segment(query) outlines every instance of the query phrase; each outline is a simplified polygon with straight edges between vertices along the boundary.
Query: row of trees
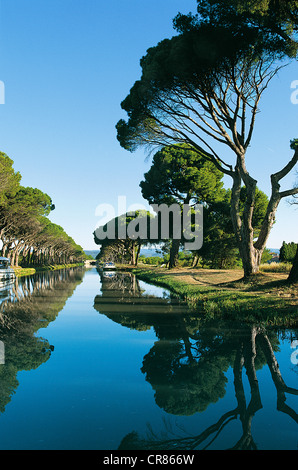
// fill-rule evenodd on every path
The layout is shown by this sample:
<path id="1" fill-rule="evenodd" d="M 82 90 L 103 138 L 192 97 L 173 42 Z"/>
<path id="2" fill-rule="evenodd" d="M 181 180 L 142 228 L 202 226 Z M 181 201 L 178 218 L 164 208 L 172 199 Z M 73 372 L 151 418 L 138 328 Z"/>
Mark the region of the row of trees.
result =
<path id="1" fill-rule="evenodd" d="M 137 265 L 140 253 L 141 247 L 151 243 L 150 236 L 150 222 L 153 216 L 150 212 L 141 210 L 121 215 L 110 221 L 104 225 L 97 228 L 93 234 L 95 243 L 102 246 L 97 257 L 98 260 L 111 260 L 123 264 L 128 263 L 132 265 Z M 146 226 L 145 231 L 140 237 L 129 232 L 129 227 L 134 227 L 134 223 Z"/>
<path id="2" fill-rule="evenodd" d="M 292 156 L 286 164 L 281 164 L 281 169 L 270 175 L 271 191 L 261 217 L 256 216 L 258 193 L 257 182 L 247 167 L 247 150 L 251 145 L 261 98 L 280 69 L 287 63 L 297 59 L 298 1 L 266 1 L 242 2 L 238 0 L 197 0 L 198 15 L 177 15 L 173 22 L 178 35 L 162 41 L 156 46 L 149 49 L 141 60 L 142 76 L 135 83 L 121 105 L 128 116 L 128 120 L 121 119 L 117 125 L 117 137 L 122 147 L 130 151 L 142 146 L 162 148 L 176 144 L 184 144 L 208 164 L 212 164 L 218 172 L 231 178 L 231 188 L 228 196 L 229 214 L 232 234 L 239 251 L 246 279 L 257 272 L 275 217 L 281 199 L 298 194 L 298 187 L 281 191 L 281 180 L 293 170 L 298 161 L 298 139 L 293 139 L 290 144 Z M 218 202 L 210 201 L 208 208 Z M 297 272 L 295 257 L 293 271 Z"/>
<path id="3" fill-rule="evenodd" d="M 5 154 L 0 151 L 0 239 L 2 243 L 2 256 L 9 257 L 13 266 L 23 265 L 24 266 L 74 263 L 81 262 L 85 257 L 82 247 L 76 244 L 74 240 L 66 233 L 62 227 L 51 222 L 48 217 L 51 211 L 55 208 L 49 195 L 36 188 L 24 187 L 20 184 L 21 174 L 13 169 L 13 161 Z"/>
<path id="4" fill-rule="evenodd" d="M 144 179 L 140 184 L 143 197 L 154 207 L 180 205 L 182 218 L 183 205 L 187 204 L 192 207 L 199 203 L 203 206 L 203 226 L 196 229 L 203 229 L 203 246 L 198 250 L 192 251 L 192 256 L 195 266 L 200 261 L 202 265 L 217 268 L 232 267 L 241 263 L 229 212 L 231 196 L 231 191 L 223 188 L 223 174 L 212 164 L 193 151 L 191 147 L 184 144 L 178 144 L 165 147 L 154 155 L 151 169 L 144 175 Z M 129 262 L 136 265 L 140 251 L 141 246 L 152 243 L 162 243 L 162 249 L 170 269 L 177 265 L 179 251 L 183 246 L 185 242 L 183 231 L 175 238 L 163 239 L 160 234 L 154 241 L 148 228 L 152 220 L 158 216 L 143 211 L 137 211 L 134 215 L 124 214 L 95 231 L 95 242 L 102 245 L 99 258 L 112 259 L 117 262 Z M 126 227 L 134 220 L 138 220 L 141 226 L 143 220 L 147 224 L 146 237 L 134 238 L 119 238 L 120 226 Z M 255 231 L 259 229 L 266 210 L 268 198 L 262 191 L 257 190 L 253 223 Z M 241 211 L 243 211 L 246 194 L 246 187 L 241 187 Z M 174 228 L 170 226 L 169 235 Z"/>

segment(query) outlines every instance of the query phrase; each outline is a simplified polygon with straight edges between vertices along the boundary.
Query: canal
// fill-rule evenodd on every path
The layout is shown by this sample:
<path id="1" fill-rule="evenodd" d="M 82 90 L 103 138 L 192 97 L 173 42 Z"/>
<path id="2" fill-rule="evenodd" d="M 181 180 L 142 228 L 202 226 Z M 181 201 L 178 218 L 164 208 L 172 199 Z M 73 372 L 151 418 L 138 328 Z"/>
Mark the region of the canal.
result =
<path id="1" fill-rule="evenodd" d="M 163 288 L 152 286 L 135 278 L 132 274 L 119 272 L 102 275 L 94 268 L 88 270 L 77 268 L 37 274 L 18 279 L 14 286 L 2 287 L 0 294 L 0 338 L 1 342 L 0 367 L 0 450 L 7 450 L 98 450 L 137 449 L 168 450 L 232 449 L 297 450 L 298 354 L 298 331 L 291 329 L 270 329 L 258 324 L 252 325 L 204 320 Z"/>

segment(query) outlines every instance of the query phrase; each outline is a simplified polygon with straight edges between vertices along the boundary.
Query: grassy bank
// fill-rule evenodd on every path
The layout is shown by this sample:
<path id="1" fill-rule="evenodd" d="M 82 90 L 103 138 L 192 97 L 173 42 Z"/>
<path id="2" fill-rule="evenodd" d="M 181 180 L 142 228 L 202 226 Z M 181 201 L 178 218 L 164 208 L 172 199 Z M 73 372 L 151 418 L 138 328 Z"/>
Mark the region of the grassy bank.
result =
<path id="1" fill-rule="evenodd" d="M 84 264 L 82 263 L 79 263 L 75 264 L 71 264 L 55 265 L 45 266 L 25 268 L 21 267 L 13 267 L 15 273 L 17 277 L 18 277 L 35 274 L 35 273 L 40 272 L 50 271 L 80 266 L 84 266 Z"/>
<path id="2" fill-rule="evenodd" d="M 219 318 L 235 319 L 248 322 L 263 322 L 270 325 L 283 326 L 298 326 L 298 286 L 289 286 L 286 282 L 287 275 L 280 273 L 261 273 L 255 277 L 254 282 L 246 283 L 242 281 L 242 271 L 232 270 L 213 270 L 182 268 L 170 271 L 163 268 L 142 267 L 132 270 L 140 279 L 166 288 L 188 303 L 193 309 L 209 318 Z"/>

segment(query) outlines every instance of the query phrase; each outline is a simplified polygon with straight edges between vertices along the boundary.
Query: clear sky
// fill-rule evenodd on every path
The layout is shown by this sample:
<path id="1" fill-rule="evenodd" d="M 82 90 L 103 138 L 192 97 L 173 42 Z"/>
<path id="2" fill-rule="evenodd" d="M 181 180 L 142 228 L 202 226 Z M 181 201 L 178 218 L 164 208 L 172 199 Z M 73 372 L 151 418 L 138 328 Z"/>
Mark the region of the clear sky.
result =
<path id="1" fill-rule="evenodd" d="M 126 118 L 119 105 L 140 75 L 139 61 L 149 47 L 156 45 L 158 41 L 173 35 L 172 20 L 177 13 L 195 12 L 196 0 L 126 0 L 0 0 L 0 54 L 1 58 L 0 79 L 5 85 L 5 104 L 0 105 L 0 149 L 14 159 L 14 168 L 22 173 L 22 185 L 37 187 L 51 196 L 56 208 L 49 218 L 59 225 L 85 249 L 96 249 L 92 234 L 100 219 L 95 209 L 102 204 L 111 204 L 118 213 L 118 196 L 126 197 L 127 208 L 132 204 L 147 205 L 142 198 L 139 186 L 144 174 L 150 167 L 150 161 L 142 151 L 132 154 L 122 149 L 117 141 L 115 126 L 120 118 Z M 298 105 L 291 103 L 291 83 L 298 79 L 297 62 L 282 70 L 263 97 L 251 148 L 248 154 L 248 169 L 257 180 L 259 188 L 269 194 L 270 174 L 282 168 L 292 156 L 288 141 L 297 136 Z M 278 209 L 277 220 L 269 240 L 268 247 L 279 248 L 283 240 L 297 242 L 298 210 L 284 201 Z M 293 185 L 296 179 L 294 170 L 286 181 L 289 187 Z"/>

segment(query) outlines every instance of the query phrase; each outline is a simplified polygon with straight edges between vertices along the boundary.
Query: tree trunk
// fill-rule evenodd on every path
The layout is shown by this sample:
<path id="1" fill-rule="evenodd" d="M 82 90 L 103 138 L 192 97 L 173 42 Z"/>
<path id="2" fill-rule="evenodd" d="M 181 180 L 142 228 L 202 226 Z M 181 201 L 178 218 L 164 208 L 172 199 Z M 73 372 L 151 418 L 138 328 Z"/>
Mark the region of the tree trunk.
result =
<path id="1" fill-rule="evenodd" d="M 6 254 L 8 246 L 7 244 L 3 244 L 2 251 L 2 256 L 5 257 L 6 257 Z"/>
<path id="2" fill-rule="evenodd" d="M 180 240 L 178 239 L 173 239 L 172 242 L 170 252 L 169 264 L 168 268 L 171 269 L 176 267 L 177 266 L 178 256 L 180 244 Z"/>
<path id="3" fill-rule="evenodd" d="M 193 268 L 197 267 L 198 263 L 200 259 L 199 255 L 196 253 L 194 256 L 192 267 Z"/>
<path id="4" fill-rule="evenodd" d="M 288 282 L 293 283 L 298 283 L 298 248 L 297 246 L 297 250 L 290 273 L 288 277 Z"/>
<path id="5" fill-rule="evenodd" d="M 258 273 L 264 248 L 259 250 L 255 248 L 252 240 L 248 240 L 244 238 L 239 249 L 242 261 L 244 273 L 244 278 L 249 278 L 253 275 Z"/>
<path id="6" fill-rule="evenodd" d="M 244 212 L 242 218 L 240 214 L 241 174 L 237 164 L 233 178 L 233 182 L 231 200 L 231 217 L 235 235 L 243 266 L 244 274 L 244 278 L 248 278 L 252 275 L 258 272 L 261 257 L 263 250 L 255 250 L 253 242 L 253 228 L 251 223 L 253 211 L 256 185 L 253 179 L 247 190 L 247 199 L 246 199 Z"/>
<path id="7" fill-rule="evenodd" d="M 133 239 L 132 241 L 130 255 L 130 264 L 134 266 L 135 266 L 136 261 L 136 257 L 135 244 L 136 243 Z"/>
<path id="8" fill-rule="evenodd" d="M 12 244 L 10 244 L 10 247 L 9 245 L 8 250 L 6 254 L 6 257 L 10 259 L 11 261 L 11 258 L 13 250 Z"/>
<path id="9" fill-rule="evenodd" d="M 25 266 L 30 266 L 31 264 L 32 257 L 33 255 L 33 251 L 34 249 L 30 247 L 27 254 L 27 258 L 25 262 Z"/>
<path id="10" fill-rule="evenodd" d="M 138 264 L 139 257 L 141 249 L 141 243 L 139 243 L 137 247 L 137 250 L 135 262 L 135 266 L 139 265 Z"/>
<path id="11" fill-rule="evenodd" d="M 22 242 L 21 241 L 18 245 L 18 246 L 15 253 L 15 259 L 14 264 L 17 268 L 18 267 L 19 259 L 20 254 L 24 248 L 24 243 Z"/>
<path id="12" fill-rule="evenodd" d="M 237 243 L 242 261 L 244 273 L 244 278 L 249 278 L 259 272 L 259 268 L 263 252 L 265 248 L 270 232 L 275 220 L 275 216 L 278 205 L 281 199 L 281 195 L 279 192 L 279 186 L 276 175 L 271 175 L 272 187 L 272 193 L 257 241 L 254 241 L 254 230 L 252 224 L 252 220 L 255 202 L 256 182 L 253 178 L 246 174 L 244 180 L 246 187 L 246 199 L 243 214 L 240 216 L 240 202 L 241 182 L 240 169 L 236 167 L 233 177 L 233 182 L 231 202 L 231 216 Z"/>
<path id="13" fill-rule="evenodd" d="M 10 257 L 11 265 L 11 266 L 15 266 L 15 258 L 16 254 L 17 246 L 16 246 L 12 249 Z"/>

